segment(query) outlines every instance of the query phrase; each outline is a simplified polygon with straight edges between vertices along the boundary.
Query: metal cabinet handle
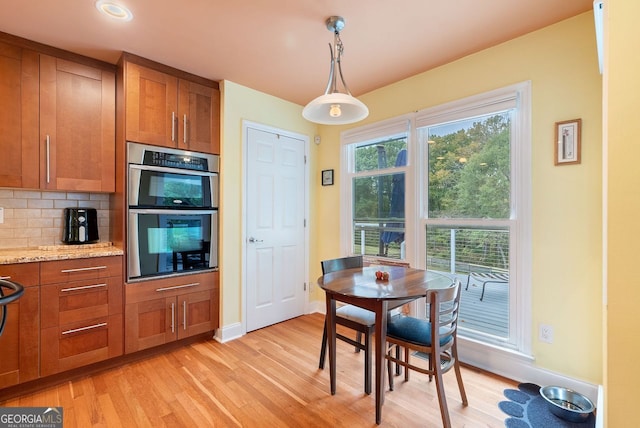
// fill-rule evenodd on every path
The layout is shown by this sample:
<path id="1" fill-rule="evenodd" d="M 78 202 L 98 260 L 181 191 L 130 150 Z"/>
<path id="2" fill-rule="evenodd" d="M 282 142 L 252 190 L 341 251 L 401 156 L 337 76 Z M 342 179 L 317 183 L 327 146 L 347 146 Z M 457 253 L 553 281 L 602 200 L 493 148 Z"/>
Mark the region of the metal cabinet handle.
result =
<path id="1" fill-rule="evenodd" d="M 50 136 L 46 134 L 46 182 L 50 184 Z"/>
<path id="2" fill-rule="evenodd" d="M 92 267 L 78 268 L 61 270 L 61 273 L 71 273 L 88 271 L 105 269 L 108 267 L 106 266 L 94 266 Z"/>
<path id="3" fill-rule="evenodd" d="M 171 303 L 171 332 L 174 333 L 175 331 L 175 304 L 173 303 Z"/>
<path id="4" fill-rule="evenodd" d="M 171 141 L 175 142 L 175 130 L 176 120 L 176 116 L 175 112 L 172 112 L 172 116 L 171 120 L 172 122 Z"/>
<path id="5" fill-rule="evenodd" d="M 184 300 L 183 303 L 183 328 L 186 332 L 187 328 L 187 309 L 186 300 Z"/>
<path id="6" fill-rule="evenodd" d="M 200 282 L 195 282 L 197 283 L 193 283 L 166 287 L 156 289 L 156 292 L 159 292 L 172 290 L 192 287 L 200 285 Z"/>
<path id="7" fill-rule="evenodd" d="M 185 144 L 189 143 L 188 142 L 187 135 L 188 126 L 187 115 L 185 114 L 183 118 L 183 139 Z"/>
<path id="8" fill-rule="evenodd" d="M 107 322 L 102 322 L 104 323 L 100 323 L 84 327 L 83 327 L 64 331 L 60 334 L 65 335 L 79 332 L 98 328 L 107 326 Z"/>
<path id="9" fill-rule="evenodd" d="M 100 284 L 96 284 L 84 286 L 74 287 L 72 287 L 61 289 L 61 292 L 66 292 L 82 290 L 105 287 L 108 285 L 106 283 L 102 283 Z"/>
<path id="10" fill-rule="evenodd" d="M 10 280 L 11 278 L 11 276 L 0 276 L 0 280 Z"/>

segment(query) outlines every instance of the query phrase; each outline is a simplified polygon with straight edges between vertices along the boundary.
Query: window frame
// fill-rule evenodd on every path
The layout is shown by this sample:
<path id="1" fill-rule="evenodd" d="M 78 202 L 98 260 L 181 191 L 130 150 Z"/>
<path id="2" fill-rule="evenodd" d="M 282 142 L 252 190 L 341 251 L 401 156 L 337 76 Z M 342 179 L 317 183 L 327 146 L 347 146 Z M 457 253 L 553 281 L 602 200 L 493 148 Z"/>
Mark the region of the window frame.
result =
<path id="1" fill-rule="evenodd" d="M 426 126 L 459 120 L 507 109 L 506 107 L 515 105 L 516 111 L 512 118 L 511 173 L 511 211 L 509 219 L 487 220 L 487 224 L 508 226 L 510 230 L 510 276 L 513 280 L 510 291 L 510 339 L 506 341 L 485 341 L 480 344 L 496 345 L 508 350 L 530 356 L 532 351 L 531 316 L 531 241 L 532 237 L 531 210 L 532 187 L 531 182 L 531 81 L 526 81 L 415 112 L 384 121 L 341 132 L 341 171 L 343 178 L 340 188 L 341 200 L 345 202 L 340 204 L 341 248 L 343 254 L 351 254 L 353 230 L 352 211 L 352 184 L 354 163 L 352 145 L 397 134 L 399 129 L 408 129 L 407 144 L 407 164 L 405 172 L 405 260 L 415 267 L 426 268 L 426 225 L 452 225 L 479 224 L 475 220 L 455 219 L 428 219 L 428 212 L 425 173 L 428 177 L 427 141 L 418 141 L 418 129 Z M 466 340 L 478 343 L 477 338 L 460 337 L 461 347 Z M 377 170 L 375 174 L 390 173 L 398 169 L 390 168 L 385 170 Z"/>

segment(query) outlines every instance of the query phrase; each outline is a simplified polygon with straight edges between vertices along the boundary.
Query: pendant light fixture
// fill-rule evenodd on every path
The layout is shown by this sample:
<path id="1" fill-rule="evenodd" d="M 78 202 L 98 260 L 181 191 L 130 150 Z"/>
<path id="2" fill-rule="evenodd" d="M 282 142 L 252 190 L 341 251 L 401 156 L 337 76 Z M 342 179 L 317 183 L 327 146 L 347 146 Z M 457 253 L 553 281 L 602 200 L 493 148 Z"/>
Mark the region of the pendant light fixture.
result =
<path id="1" fill-rule="evenodd" d="M 341 64 L 342 55 L 344 48 L 339 34 L 345 24 L 344 18 L 337 16 L 331 16 L 326 21 L 327 29 L 334 33 L 334 45 L 329 44 L 331 56 L 331 65 L 329 77 L 325 93 L 311 101 L 303 110 L 302 114 L 305 119 L 319 124 L 330 125 L 340 125 L 353 123 L 365 119 L 369 113 L 368 108 L 360 101 L 352 96 L 346 84 L 342 73 Z M 338 74 L 345 92 L 338 92 Z"/>

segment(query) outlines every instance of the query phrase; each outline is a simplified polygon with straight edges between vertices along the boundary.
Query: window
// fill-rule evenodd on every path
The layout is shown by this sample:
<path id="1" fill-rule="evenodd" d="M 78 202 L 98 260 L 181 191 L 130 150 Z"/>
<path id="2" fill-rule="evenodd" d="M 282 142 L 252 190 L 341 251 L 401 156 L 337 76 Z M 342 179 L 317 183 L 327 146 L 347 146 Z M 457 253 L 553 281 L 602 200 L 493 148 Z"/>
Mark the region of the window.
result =
<path id="1" fill-rule="evenodd" d="M 343 225 L 348 232 L 343 234 L 346 252 L 406 259 L 413 266 L 436 270 L 460 279 L 463 286 L 463 303 L 461 307 L 461 336 L 526 353 L 530 353 L 530 309 L 529 305 L 530 273 L 530 139 L 529 122 L 530 86 L 527 82 L 421 111 L 404 118 L 343 133 L 343 172 L 348 179 L 341 189 L 347 202 L 342 212 Z M 404 133 L 397 132 L 401 122 L 409 125 Z M 401 209 L 398 205 L 401 198 L 404 204 Z"/>
<path id="2" fill-rule="evenodd" d="M 408 153 L 408 131 L 407 120 L 397 126 L 405 131 L 399 133 L 394 126 L 395 133 L 388 135 L 368 135 L 366 140 L 356 142 L 349 146 L 349 170 L 350 192 L 349 227 L 351 236 L 348 251 L 352 254 L 400 259 L 405 259 L 405 187 Z"/>

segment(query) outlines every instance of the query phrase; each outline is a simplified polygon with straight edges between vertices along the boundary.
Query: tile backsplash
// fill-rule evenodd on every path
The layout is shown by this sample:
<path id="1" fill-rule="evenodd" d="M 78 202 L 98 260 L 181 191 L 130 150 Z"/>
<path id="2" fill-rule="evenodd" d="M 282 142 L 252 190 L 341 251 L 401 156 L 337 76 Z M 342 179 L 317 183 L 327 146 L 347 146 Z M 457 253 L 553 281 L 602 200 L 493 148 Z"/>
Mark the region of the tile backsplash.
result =
<path id="1" fill-rule="evenodd" d="M 72 192 L 47 192 L 31 190 L 0 189 L 0 207 L 4 208 L 4 223 L 0 225 L 0 249 L 36 247 L 43 245 L 61 245 L 64 220 L 64 208 L 95 208 L 97 212 L 100 241 L 109 241 L 109 194 Z"/>

